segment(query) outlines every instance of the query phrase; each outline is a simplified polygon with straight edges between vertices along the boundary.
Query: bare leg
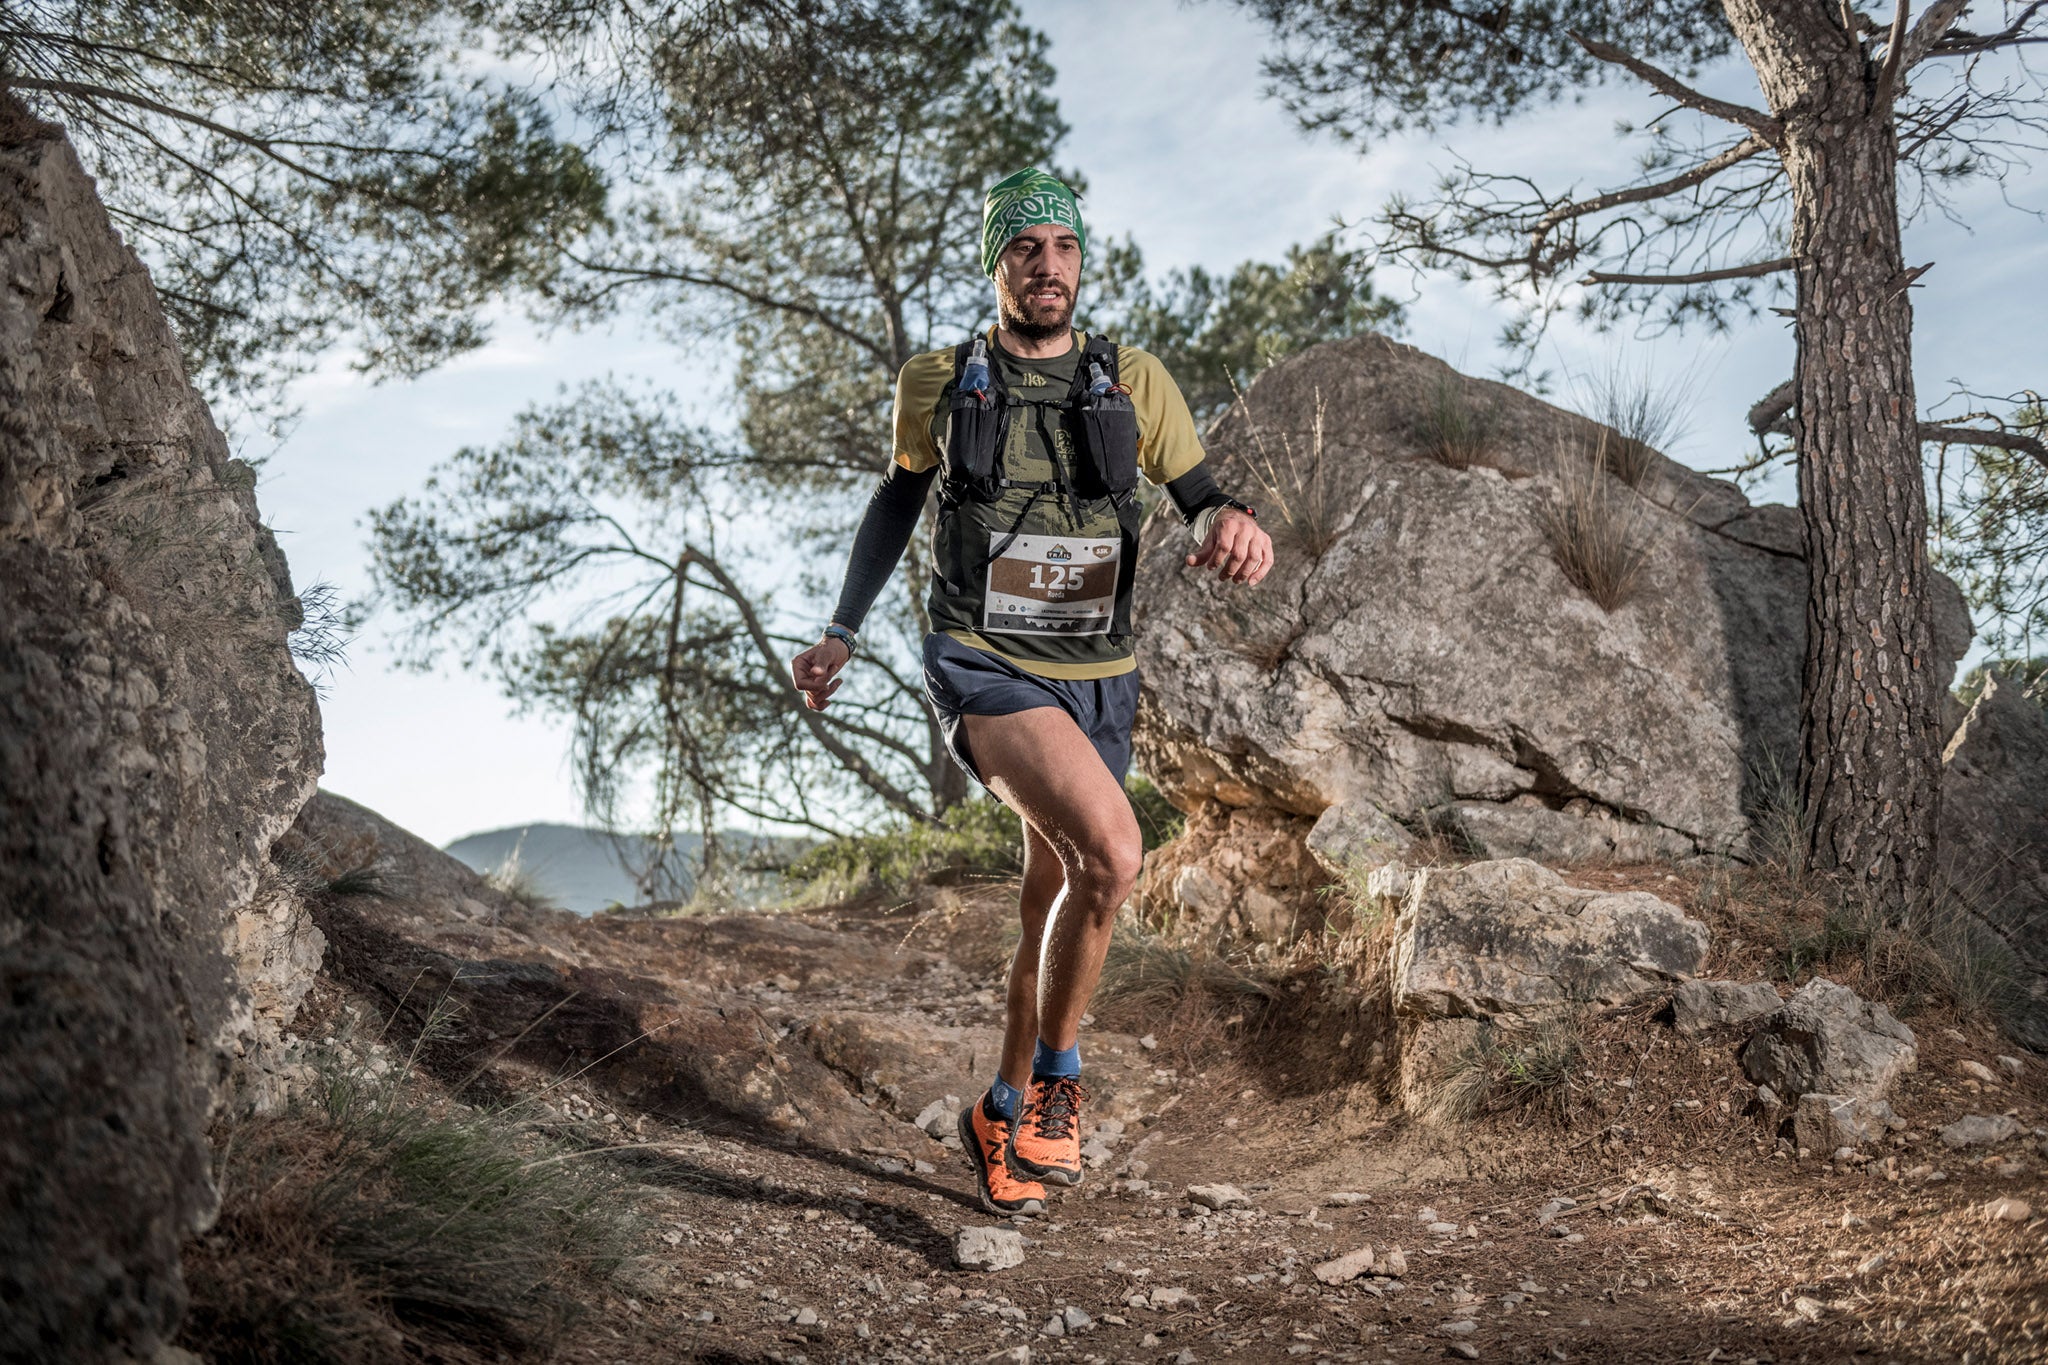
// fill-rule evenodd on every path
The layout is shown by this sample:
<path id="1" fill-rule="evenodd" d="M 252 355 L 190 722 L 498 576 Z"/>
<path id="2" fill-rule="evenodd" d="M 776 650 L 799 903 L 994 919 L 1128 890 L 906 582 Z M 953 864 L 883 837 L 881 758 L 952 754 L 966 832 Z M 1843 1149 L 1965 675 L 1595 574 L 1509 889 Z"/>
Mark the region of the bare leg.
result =
<path id="1" fill-rule="evenodd" d="M 1003 1063 L 1004 1078 L 1028 1079 L 1031 1046 L 1038 1039 L 1059 1050 L 1074 1046 L 1084 1011 L 1098 981 L 1116 915 L 1134 884 L 1142 855 L 1142 839 L 1126 796 L 1071 717 L 1057 708 L 1040 708 L 1003 716 L 966 716 L 968 745 L 987 785 L 1021 816 L 1026 826 L 1026 884 L 1020 907 L 1025 929 L 1012 969 Z M 1027 973 L 1024 957 L 1034 949 L 1034 908 L 1045 904 L 1036 938 L 1037 970 Z M 1058 890 L 1049 893 L 1054 873 L 1033 877 L 1048 852 L 1058 868 Z M 1035 978 L 1035 1019 L 1027 1020 L 1018 1004 L 1031 996 Z"/>
<path id="2" fill-rule="evenodd" d="M 1019 909 L 1022 930 L 1009 972 L 1001 1076 L 1010 1084 L 1022 1090 L 1030 1076 L 1030 1065 L 1038 1032 L 1038 997 L 1045 930 L 1052 908 L 1065 886 L 1065 871 L 1052 845 L 1026 823 L 1023 827 L 1024 839 L 1023 875 Z"/>

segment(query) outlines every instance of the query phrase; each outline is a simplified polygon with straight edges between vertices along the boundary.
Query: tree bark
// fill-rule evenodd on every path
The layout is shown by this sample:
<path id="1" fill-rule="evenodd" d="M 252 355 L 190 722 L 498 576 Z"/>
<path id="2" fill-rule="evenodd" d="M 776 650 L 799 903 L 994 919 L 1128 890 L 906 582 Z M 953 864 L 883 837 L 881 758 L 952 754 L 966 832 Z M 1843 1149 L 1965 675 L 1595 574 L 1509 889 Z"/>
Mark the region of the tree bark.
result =
<path id="1" fill-rule="evenodd" d="M 1724 8 L 1785 131 L 1780 151 L 1793 193 L 1791 252 L 1797 259 L 1795 433 L 1809 588 L 1802 694 L 1800 786 L 1814 867 L 1849 875 L 1862 893 L 1895 912 L 1914 904 L 1933 882 L 1940 774 L 1939 707 L 1945 680 L 1936 677 L 1926 536 L 1927 520 L 1912 366 L 1912 317 L 1901 245 L 1896 188 L 1897 139 L 1891 107 L 1874 107 L 1879 73 L 1830 6 L 1810 1 L 1726 0 Z"/>

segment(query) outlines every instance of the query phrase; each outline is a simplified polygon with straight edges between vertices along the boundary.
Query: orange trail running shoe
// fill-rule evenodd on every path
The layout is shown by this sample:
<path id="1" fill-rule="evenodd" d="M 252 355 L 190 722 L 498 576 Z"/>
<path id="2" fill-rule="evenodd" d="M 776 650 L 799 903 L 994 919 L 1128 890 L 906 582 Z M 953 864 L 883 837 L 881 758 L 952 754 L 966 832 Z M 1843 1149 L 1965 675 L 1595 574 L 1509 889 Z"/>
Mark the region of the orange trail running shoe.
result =
<path id="1" fill-rule="evenodd" d="M 1077 1077 L 1033 1077 L 1025 1089 L 1010 1146 L 1011 1167 L 1021 1175 L 1067 1186 L 1079 1185 L 1083 1176 L 1080 1134 L 1080 1106 L 1087 1096 Z"/>
<path id="2" fill-rule="evenodd" d="M 958 1120 L 958 1134 L 976 1169 L 979 1198 L 983 1208 L 999 1215 L 1036 1215 L 1044 1213 L 1045 1188 L 1035 1180 L 1021 1179 L 1013 1174 L 1006 1155 L 1013 1125 L 1002 1118 L 991 1119 L 983 1100 L 978 1098 L 961 1111 Z"/>

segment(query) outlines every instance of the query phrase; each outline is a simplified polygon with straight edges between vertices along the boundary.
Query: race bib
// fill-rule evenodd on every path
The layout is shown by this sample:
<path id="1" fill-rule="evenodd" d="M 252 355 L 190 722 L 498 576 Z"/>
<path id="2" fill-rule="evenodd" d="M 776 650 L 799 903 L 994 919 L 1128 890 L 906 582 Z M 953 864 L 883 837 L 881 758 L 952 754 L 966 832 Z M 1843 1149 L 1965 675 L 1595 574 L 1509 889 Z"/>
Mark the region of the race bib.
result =
<path id="1" fill-rule="evenodd" d="M 1090 538 L 1066 536 L 1017 535 L 991 559 L 984 601 L 983 633 L 1091 635 L 1109 633 L 1112 625 L 1122 537 Z M 991 532 L 991 553 L 1005 537 Z"/>

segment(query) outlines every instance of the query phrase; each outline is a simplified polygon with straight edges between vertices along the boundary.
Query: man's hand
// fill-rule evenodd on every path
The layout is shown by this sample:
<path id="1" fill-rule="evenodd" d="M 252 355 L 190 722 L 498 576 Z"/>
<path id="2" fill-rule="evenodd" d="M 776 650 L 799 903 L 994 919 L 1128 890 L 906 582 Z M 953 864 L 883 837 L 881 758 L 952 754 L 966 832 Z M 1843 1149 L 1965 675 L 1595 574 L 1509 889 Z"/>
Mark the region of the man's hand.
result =
<path id="1" fill-rule="evenodd" d="M 795 687 L 804 694 L 805 704 L 809 709 L 821 711 L 828 707 L 830 697 L 839 688 L 841 681 L 837 676 L 851 658 L 851 651 L 843 641 L 835 637 L 828 637 L 798 655 L 792 662 L 792 674 Z"/>
<path id="2" fill-rule="evenodd" d="M 1186 557 L 1188 567 L 1214 565 L 1221 580 L 1255 585 L 1266 576 L 1273 564 L 1274 554 L 1271 539 L 1258 525 L 1254 517 L 1231 508 L 1218 516 L 1212 524 L 1209 535 L 1197 552 Z"/>

